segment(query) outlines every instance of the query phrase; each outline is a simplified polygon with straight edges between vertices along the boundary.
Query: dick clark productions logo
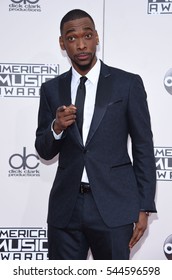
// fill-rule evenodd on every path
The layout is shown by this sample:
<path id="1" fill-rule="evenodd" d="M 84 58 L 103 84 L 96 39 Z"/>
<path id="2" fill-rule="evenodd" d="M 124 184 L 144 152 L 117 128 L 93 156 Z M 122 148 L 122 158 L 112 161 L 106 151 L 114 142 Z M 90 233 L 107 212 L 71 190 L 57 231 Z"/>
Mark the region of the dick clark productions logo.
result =
<path id="1" fill-rule="evenodd" d="M 13 4 L 9 4 L 9 11 L 12 12 L 10 11 L 19 12 L 17 11 L 24 12 L 41 12 L 41 6 L 37 3 L 41 0 L 11 0 L 11 3 Z"/>
<path id="2" fill-rule="evenodd" d="M 35 4 L 39 2 L 39 0 L 11 0 L 11 2 L 18 4 L 23 2 L 25 4 L 30 3 L 31 4 Z"/>
<path id="3" fill-rule="evenodd" d="M 9 159 L 9 164 L 11 168 L 9 171 L 9 177 L 24 177 L 29 176 L 31 177 L 40 176 L 40 171 L 39 173 L 38 167 L 40 163 L 39 161 L 39 157 L 35 154 L 28 154 L 26 150 L 26 147 L 23 147 L 23 149 L 22 153 L 16 153 L 11 155 Z"/>

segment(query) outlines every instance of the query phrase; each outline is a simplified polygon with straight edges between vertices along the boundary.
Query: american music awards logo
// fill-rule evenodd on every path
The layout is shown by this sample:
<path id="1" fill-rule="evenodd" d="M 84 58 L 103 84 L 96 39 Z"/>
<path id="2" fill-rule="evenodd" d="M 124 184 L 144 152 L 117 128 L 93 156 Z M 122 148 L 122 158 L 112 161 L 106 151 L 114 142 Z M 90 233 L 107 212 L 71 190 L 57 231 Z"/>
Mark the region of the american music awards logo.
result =
<path id="1" fill-rule="evenodd" d="M 37 155 L 33 153 L 28 153 L 28 151 L 25 146 L 23 149 L 19 152 L 12 154 L 9 158 L 9 163 L 10 169 L 8 172 L 8 177 L 14 178 L 15 177 L 39 177 L 40 175 L 39 165 L 40 163 L 38 155 Z"/>
<path id="2" fill-rule="evenodd" d="M 38 64 L 4 63 L 0 63 L 0 97 L 13 98 L 11 97 L 24 98 L 22 97 L 29 98 L 39 98 L 40 94 L 39 95 L 39 90 L 42 83 L 55 77 L 59 75 L 59 64 Z"/>
<path id="3" fill-rule="evenodd" d="M 9 11 L 12 12 L 41 12 L 41 6 L 39 4 L 40 0 L 11 0 L 11 4 L 9 4 Z"/>
<path id="4" fill-rule="evenodd" d="M 17 228 L 12 227 L 8 228 L 0 228 L 0 260 L 47 260 L 48 258 L 48 250 L 47 233 L 47 229 L 43 228 L 33 227 L 25 227 Z"/>
<path id="5" fill-rule="evenodd" d="M 154 150 L 155 159 L 156 163 L 156 173 L 157 181 L 172 181 L 172 147 L 155 147 Z"/>
<path id="6" fill-rule="evenodd" d="M 148 6 L 147 13 L 150 14 L 172 14 L 172 0 L 148 0 Z"/>

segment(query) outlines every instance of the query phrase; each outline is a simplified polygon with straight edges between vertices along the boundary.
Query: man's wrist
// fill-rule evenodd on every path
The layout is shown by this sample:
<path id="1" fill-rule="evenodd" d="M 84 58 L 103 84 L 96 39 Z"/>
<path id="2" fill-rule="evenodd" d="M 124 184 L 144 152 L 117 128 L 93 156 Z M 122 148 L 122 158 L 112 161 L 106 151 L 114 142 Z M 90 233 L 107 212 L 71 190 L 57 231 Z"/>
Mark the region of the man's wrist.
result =
<path id="1" fill-rule="evenodd" d="M 52 124 L 53 131 L 58 135 L 59 133 L 60 135 L 63 130 L 57 127 L 59 126 L 56 124 L 56 120 L 54 120 Z"/>
<path id="2" fill-rule="evenodd" d="M 54 120 L 51 125 L 51 130 L 55 139 L 56 140 L 60 140 L 62 136 L 63 132 L 63 130 L 58 133 L 56 133 L 55 129 L 54 131 L 54 126 L 55 120 Z"/>
<path id="3" fill-rule="evenodd" d="M 150 214 L 150 212 L 142 209 L 139 211 L 142 212 L 146 214 L 148 217 Z"/>

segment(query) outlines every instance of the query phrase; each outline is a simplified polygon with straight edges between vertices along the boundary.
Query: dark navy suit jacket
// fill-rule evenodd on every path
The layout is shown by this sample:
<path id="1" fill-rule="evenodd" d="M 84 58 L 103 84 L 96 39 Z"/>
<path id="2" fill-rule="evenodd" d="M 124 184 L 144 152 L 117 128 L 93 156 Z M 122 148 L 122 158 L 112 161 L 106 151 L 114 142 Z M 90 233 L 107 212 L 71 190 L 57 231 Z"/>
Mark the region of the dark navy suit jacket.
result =
<path id="1" fill-rule="evenodd" d="M 96 204 L 103 219 L 107 226 L 112 227 L 128 224 L 137 221 L 140 210 L 156 212 L 154 200 L 156 181 L 156 176 L 152 137 L 149 114 L 144 87 L 141 78 L 137 75 L 133 74 L 114 68 L 108 66 L 101 62 L 101 68 L 96 97 L 95 109 L 87 140 L 84 147 L 76 123 L 67 128 L 60 140 L 55 140 L 51 130 L 51 126 L 52 122 L 55 118 L 57 108 L 63 105 L 67 106 L 71 104 L 71 92 L 70 88 L 71 80 L 71 69 L 67 72 L 43 84 L 41 88 L 40 104 L 35 146 L 40 156 L 46 160 L 50 160 L 59 153 L 59 162 L 49 201 L 48 222 L 52 225 L 59 227 L 65 227 L 69 221 L 76 201 L 80 186 L 83 168 L 85 166 L 92 191 Z M 130 135 L 132 144 L 132 162 L 129 156 L 127 147 L 129 134 Z"/>

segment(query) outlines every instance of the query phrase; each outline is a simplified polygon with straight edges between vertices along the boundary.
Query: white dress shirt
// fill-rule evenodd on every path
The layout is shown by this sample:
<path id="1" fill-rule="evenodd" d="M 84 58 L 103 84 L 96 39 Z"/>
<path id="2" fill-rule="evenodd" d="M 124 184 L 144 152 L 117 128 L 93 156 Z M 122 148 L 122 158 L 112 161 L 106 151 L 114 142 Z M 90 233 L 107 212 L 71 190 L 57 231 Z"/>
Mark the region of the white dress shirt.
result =
<path id="1" fill-rule="evenodd" d="M 85 144 L 87 138 L 91 123 L 94 111 L 97 88 L 97 87 L 100 71 L 101 64 L 99 59 L 93 67 L 86 75 L 87 79 L 86 84 L 85 82 L 86 89 L 86 93 L 84 107 L 83 125 L 82 130 L 83 140 L 83 144 Z M 71 98 L 72 104 L 75 104 L 76 95 L 78 86 L 80 82 L 80 78 L 81 76 L 72 66 L 72 70 L 71 91 Z M 88 182 L 88 177 L 85 169 L 84 167 L 82 178 L 82 182 Z M 53 134 L 56 140 L 60 140 L 62 133 L 58 135 L 54 132 L 52 127 Z"/>

